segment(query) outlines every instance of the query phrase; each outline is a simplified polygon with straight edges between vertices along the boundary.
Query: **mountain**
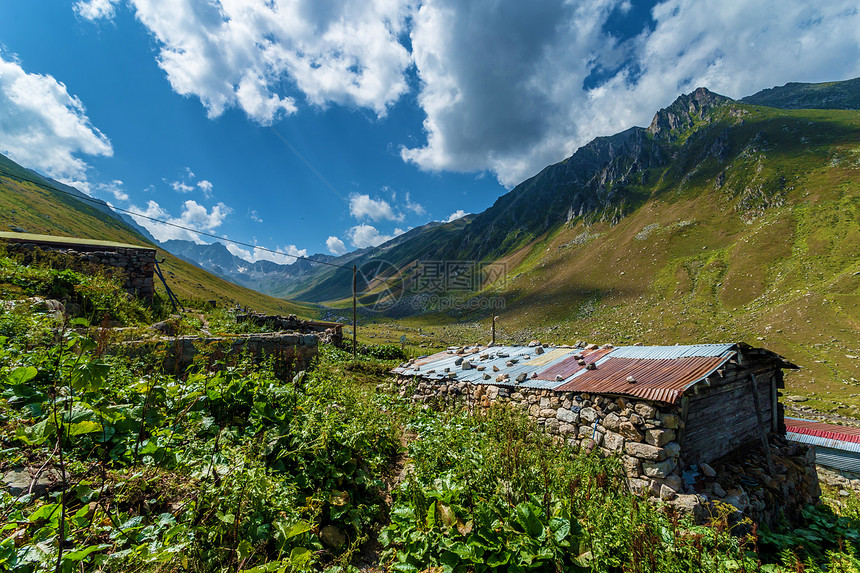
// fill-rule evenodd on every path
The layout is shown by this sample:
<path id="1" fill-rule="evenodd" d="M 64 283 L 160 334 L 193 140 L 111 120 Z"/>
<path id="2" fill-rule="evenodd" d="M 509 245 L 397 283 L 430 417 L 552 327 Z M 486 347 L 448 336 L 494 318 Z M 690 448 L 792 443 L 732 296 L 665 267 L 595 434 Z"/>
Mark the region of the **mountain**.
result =
<path id="1" fill-rule="evenodd" d="M 180 258 L 227 280 L 275 297 L 292 298 L 298 294 L 307 297 L 325 297 L 325 293 L 316 288 L 317 283 L 328 278 L 336 271 L 335 266 L 350 267 L 354 261 L 366 255 L 383 253 L 443 223 L 432 222 L 398 236 L 375 248 L 360 249 L 338 256 L 316 254 L 298 259 L 293 264 L 281 264 L 266 260 L 250 262 L 231 253 L 222 243 L 200 244 L 185 240 L 171 240 L 157 243 L 164 249 Z M 339 269 L 349 275 L 351 294 L 351 268 Z"/>
<path id="2" fill-rule="evenodd" d="M 860 77 L 855 79 L 839 82 L 815 83 L 789 83 L 783 86 L 763 90 L 753 95 L 740 99 L 745 103 L 785 109 L 860 109 Z"/>
<path id="3" fill-rule="evenodd" d="M 69 186 L 62 184 L 23 167 L 0 154 L 0 226 L 13 231 L 104 240 L 156 247 L 148 234 L 135 224 L 131 224 L 121 215 L 113 211 L 106 203 L 92 198 Z M 230 283 L 176 257 L 161 249 L 157 256 L 161 267 L 171 287 L 180 297 L 190 301 L 218 300 L 223 306 L 241 305 L 264 311 L 281 314 L 294 313 L 309 317 L 319 316 L 319 310 L 311 305 L 294 303 L 266 296 L 252 290 Z M 157 290 L 163 294 L 162 285 L 156 284 Z"/>
<path id="4" fill-rule="evenodd" d="M 794 389 L 808 393 L 817 386 L 834 393 L 826 399 L 848 396 L 860 379 L 860 113 L 850 99 L 858 80 L 820 84 L 791 84 L 736 101 L 701 88 L 656 113 L 651 124 L 593 140 L 562 162 L 549 166 L 498 199 L 490 209 L 466 219 L 415 231 L 397 243 L 368 251 L 352 261 L 369 275 L 358 283 L 367 316 L 410 317 L 408 324 L 445 324 L 451 343 L 474 340 L 473 324 L 485 333 L 492 316 L 500 315 L 499 326 L 508 339 L 527 341 L 533 338 L 562 343 L 583 339 L 617 343 L 688 343 L 747 340 L 782 353 L 805 367 L 792 376 Z M 425 266 L 438 261 L 466 265 L 501 264 L 503 276 L 483 276 L 478 288 L 438 292 L 419 288 Z M 351 270 L 327 270 L 324 275 L 303 277 L 308 288 L 291 291 L 298 299 L 336 306 L 347 305 L 351 296 Z"/>
<path id="5" fill-rule="evenodd" d="M 691 178 L 710 174 L 718 188 L 728 179 L 739 185 L 749 179 L 738 160 L 776 144 L 778 155 L 795 156 L 804 136 L 792 137 L 769 133 L 781 116 L 795 125 L 800 121 L 796 114 L 760 113 L 745 104 L 700 88 L 693 93 L 680 96 L 670 106 L 657 112 L 648 128 L 634 127 L 615 135 L 594 139 L 562 162 L 549 166 L 501 197 L 488 210 L 464 220 L 420 231 L 394 245 L 385 245 L 355 258 L 359 265 L 379 259 L 402 271 L 417 260 L 494 260 L 512 255 L 535 241 L 566 226 L 608 223 L 613 226 L 663 193 L 688 186 Z M 822 84 L 793 84 L 764 91 L 744 99 L 792 109 L 797 106 L 827 108 L 856 106 L 860 79 Z M 786 173 L 772 174 L 763 163 L 758 169 L 757 185 L 740 185 L 736 196 L 722 201 L 733 200 L 737 209 L 750 213 L 785 200 Z M 325 291 L 293 291 L 298 297 L 321 302 L 328 297 L 346 297 L 351 286 L 346 272 L 335 272 L 326 283 L 317 284 Z M 831 124 L 831 118 L 815 116 L 817 126 L 802 129 L 817 135 Z M 792 169 L 796 177 L 801 177 L 805 169 L 819 166 L 805 161 L 800 170 Z M 717 169 L 724 164 L 731 164 L 731 169 Z"/>
<path id="6" fill-rule="evenodd" d="M 280 264 L 266 260 L 249 262 L 231 253 L 222 243 L 198 244 L 191 241 L 174 239 L 158 243 L 163 249 L 224 279 L 273 296 L 278 296 L 286 289 L 285 284 L 294 282 L 307 275 L 319 271 L 319 263 L 347 264 L 355 254 L 339 257 L 319 254 L 300 259 L 291 264 Z"/>

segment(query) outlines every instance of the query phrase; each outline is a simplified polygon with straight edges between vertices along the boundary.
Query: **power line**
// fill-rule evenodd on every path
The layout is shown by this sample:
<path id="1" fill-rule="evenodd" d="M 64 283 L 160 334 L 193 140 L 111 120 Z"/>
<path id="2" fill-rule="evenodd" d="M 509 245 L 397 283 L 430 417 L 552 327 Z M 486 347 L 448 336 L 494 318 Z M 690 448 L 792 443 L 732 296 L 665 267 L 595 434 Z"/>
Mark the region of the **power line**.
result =
<path id="1" fill-rule="evenodd" d="M 260 246 L 224 237 L 166 221 L 119 207 L 109 205 L 104 201 L 84 194 L 80 195 L 58 188 L 45 181 L 40 181 L 13 174 L 0 168 L 0 173 L 23 182 L 28 182 L 69 196 L 79 200 L 84 200 L 106 206 L 110 209 L 165 225 L 234 244 L 280 255 L 285 255 L 298 260 L 304 260 L 309 262 L 352 271 L 354 267 L 314 259 L 299 255 L 292 255 Z M 376 277 L 372 278 L 391 285 L 390 281 Z M 363 272 L 361 274 L 367 279 Z"/>

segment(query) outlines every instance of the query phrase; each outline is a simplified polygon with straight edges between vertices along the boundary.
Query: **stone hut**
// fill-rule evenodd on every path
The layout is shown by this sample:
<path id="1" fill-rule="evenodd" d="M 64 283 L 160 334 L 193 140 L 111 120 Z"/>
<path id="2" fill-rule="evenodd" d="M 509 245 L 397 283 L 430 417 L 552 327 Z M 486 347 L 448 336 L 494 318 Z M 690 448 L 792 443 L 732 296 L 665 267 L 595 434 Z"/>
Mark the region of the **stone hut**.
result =
<path id="1" fill-rule="evenodd" d="M 768 455 L 768 473 L 776 473 L 768 445 L 785 433 L 783 410 L 777 398 L 783 385 L 783 369 L 798 368 L 773 352 L 739 343 L 676 346 L 625 346 L 547 347 L 534 343 L 528 347 L 461 347 L 411 361 L 395 369 L 402 394 L 424 404 L 464 404 L 472 408 L 487 408 L 494 402 L 507 402 L 523 409 L 548 433 L 589 450 L 597 448 L 606 455 L 619 455 L 632 490 L 651 492 L 666 499 L 695 492 L 690 486 L 700 474 L 714 472 L 709 464 L 747 451 L 752 444 Z M 813 476 L 800 475 L 793 481 L 810 481 L 805 485 L 792 483 L 791 488 L 804 491 L 797 504 L 813 502 L 818 490 Z M 777 474 L 761 478 L 779 481 Z M 790 453 L 804 455 L 795 448 Z"/>
<path id="2" fill-rule="evenodd" d="M 0 240 L 6 243 L 7 250 L 27 251 L 37 248 L 44 250 L 55 251 L 78 257 L 82 260 L 98 265 L 122 270 L 125 278 L 124 288 L 128 293 L 151 301 L 154 294 L 154 273 L 156 261 L 156 248 L 115 242 L 58 236 L 21 233 L 0 232 Z"/>

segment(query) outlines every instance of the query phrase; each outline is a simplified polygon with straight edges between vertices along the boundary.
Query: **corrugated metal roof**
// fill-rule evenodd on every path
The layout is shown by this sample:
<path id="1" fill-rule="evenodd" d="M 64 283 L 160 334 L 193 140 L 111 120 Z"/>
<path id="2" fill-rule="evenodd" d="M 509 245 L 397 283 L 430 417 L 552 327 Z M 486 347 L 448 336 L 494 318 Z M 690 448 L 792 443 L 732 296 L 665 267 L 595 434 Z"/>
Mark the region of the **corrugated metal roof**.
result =
<path id="1" fill-rule="evenodd" d="M 821 465 L 836 469 L 860 473 L 860 452 L 849 451 L 817 445 L 815 448 L 815 463 Z"/>
<path id="2" fill-rule="evenodd" d="M 736 344 L 730 343 L 720 344 L 683 345 L 669 346 L 624 346 L 615 348 L 612 353 L 612 358 L 651 359 L 674 359 L 692 357 L 719 357 L 736 348 Z"/>
<path id="3" fill-rule="evenodd" d="M 658 402 L 675 403 L 685 390 L 704 380 L 737 354 L 740 349 L 768 355 L 782 361 L 780 357 L 766 350 L 753 349 L 745 345 L 725 343 L 678 346 L 628 346 L 616 348 L 608 347 L 589 350 L 565 347 L 553 348 L 510 346 L 469 348 L 459 355 L 453 349 L 432 355 L 395 369 L 395 373 L 408 376 L 418 376 L 431 380 L 441 380 L 447 378 L 481 384 L 625 395 Z M 473 368 L 464 371 L 461 364 L 456 364 L 459 358 L 467 359 Z M 594 362 L 596 369 L 588 370 L 577 362 L 580 355 L 586 364 Z M 507 373 L 508 379 L 497 382 L 496 377 Z M 515 379 L 525 373 L 525 380 L 518 384 Z M 632 375 L 635 383 L 627 382 Z"/>
<path id="4" fill-rule="evenodd" d="M 806 444 L 826 447 L 841 450 L 860 453 L 860 428 L 847 427 L 815 421 L 785 417 L 786 438 L 793 441 Z"/>
<path id="5" fill-rule="evenodd" d="M 726 352 L 721 356 L 690 357 L 657 359 L 653 358 L 615 358 L 614 351 L 595 363 L 596 369 L 577 372 L 570 381 L 558 386 L 555 390 L 562 391 L 589 392 L 628 395 L 644 399 L 669 403 L 676 402 L 685 389 L 703 380 L 732 357 L 734 352 Z M 628 381 L 629 376 L 635 379 L 634 384 Z"/>
<path id="6" fill-rule="evenodd" d="M 595 362 L 613 350 L 612 348 L 601 348 L 596 350 L 578 350 L 567 354 L 537 375 L 537 379 L 546 381 L 559 382 L 558 377 L 561 376 L 561 382 L 569 378 L 588 364 Z M 586 364 L 584 365 L 579 364 L 580 359 Z"/>
<path id="7" fill-rule="evenodd" d="M 523 373 L 530 378 L 542 365 L 538 363 L 532 365 L 531 361 L 541 357 L 546 353 L 542 347 L 539 355 L 536 347 L 506 346 L 488 347 L 473 347 L 464 351 L 464 354 L 458 354 L 454 351 L 445 351 L 417 361 L 411 365 L 402 366 L 394 369 L 394 373 L 410 376 L 418 376 L 431 380 L 440 380 L 447 378 L 479 384 L 493 384 L 507 386 L 517 386 L 516 378 Z M 469 362 L 472 367 L 464 371 L 462 362 L 457 364 L 460 358 Z M 508 380 L 496 382 L 496 378 L 502 374 L 508 374 Z M 484 374 L 488 375 L 490 379 L 484 380 Z M 493 370 L 494 365 L 499 371 Z M 512 366 L 506 366 L 510 361 Z"/>

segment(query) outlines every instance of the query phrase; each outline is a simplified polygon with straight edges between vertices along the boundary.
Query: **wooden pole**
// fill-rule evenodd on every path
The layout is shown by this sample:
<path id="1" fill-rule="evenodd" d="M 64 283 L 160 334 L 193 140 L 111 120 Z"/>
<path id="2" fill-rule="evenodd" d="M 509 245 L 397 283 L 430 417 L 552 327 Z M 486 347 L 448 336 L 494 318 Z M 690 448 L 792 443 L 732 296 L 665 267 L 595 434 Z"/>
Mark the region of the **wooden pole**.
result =
<path id="1" fill-rule="evenodd" d="M 355 264 L 353 268 L 352 295 L 353 293 L 353 357 L 356 358 L 357 348 L 357 300 L 356 296 L 357 286 L 357 268 Z"/>
<path id="2" fill-rule="evenodd" d="M 765 453 L 766 460 L 771 477 L 775 477 L 776 473 L 771 453 L 769 448 L 769 444 L 761 410 L 761 400 L 759 394 L 755 375 L 751 373 L 750 376 L 753 398 L 760 436 Z M 776 415 L 772 411 L 771 416 Z"/>

